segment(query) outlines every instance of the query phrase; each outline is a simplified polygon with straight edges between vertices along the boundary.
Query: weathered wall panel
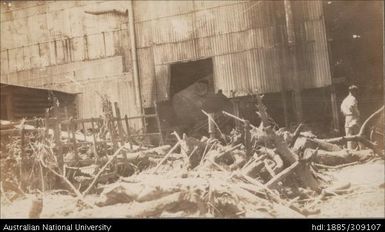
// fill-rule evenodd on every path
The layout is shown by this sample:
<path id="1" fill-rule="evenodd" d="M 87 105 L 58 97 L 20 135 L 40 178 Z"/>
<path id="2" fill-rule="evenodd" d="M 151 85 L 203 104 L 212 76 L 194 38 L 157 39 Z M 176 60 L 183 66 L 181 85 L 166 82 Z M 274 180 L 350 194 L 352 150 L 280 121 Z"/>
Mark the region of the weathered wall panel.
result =
<path id="1" fill-rule="evenodd" d="M 141 78 L 141 82 L 140 82 L 142 93 L 141 93 L 143 97 L 143 103 L 146 105 L 151 105 L 155 100 L 156 102 L 156 94 L 157 90 L 156 89 L 155 72 L 154 57 L 153 53 L 152 48 L 141 48 L 143 49 L 138 49 L 138 57 L 142 57 L 142 62 L 139 63 L 138 67 L 139 75 Z M 156 93 L 154 94 L 151 93 Z"/>
<path id="2" fill-rule="evenodd" d="M 138 47 L 153 47 L 155 66 L 163 67 L 177 62 L 201 59 L 210 57 L 214 57 L 214 76 L 216 89 L 223 89 L 225 94 L 230 95 L 230 90 L 236 90 L 240 96 L 258 91 L 263 92 L 279 92 L 282 86 L 281 78 L 285 79 L 285 89 L 291 89 L 291 79 L 292 69 L 288 61 L 290 57 L 283 43 L 285 32 L 283 7 L 275 1 L 187 1 L 185 11 L 178 11 L 174 9 L 162 8 L 162 16 L 156 15 L 160 7 L 154 8 L 152 2 L 135 2 L 135 19 Z M 298 38 L 297 45 L 299 52 L 299 71 L 302 87 L 307 88 L 323 87 L 330 84 L 330 74 L 327 51 L 327 44 L 323 19 L 322 4 L 318 1 L 303 2 L 298 1 L 293 3 L 293 8 L 297 24 L 296 33 Z M 170 77 L 164 67 L 162 72 L 156 72 L 153 81 Z M 157 100 L 168 99 L 168 88 L 158 88 L 158 96 L 163 95 Z M 188 10 L 190 2 L 194 2 L 192 11 Z M 139 54 L 138 60 L 141 65 L 142 59 Z M 144 101 L 150 96 L 147 91 Z M 177 21 L 182 27 L 174 26 Z M 155 93 L 152 93 L 150 99 L 154 99 Z M 160 89 L 164 89 L 165 93 L 159 93 Z M 149 106 L 148 101 L 144 105 Z M 158 4 L 164 3 L 160 0 Z"/>

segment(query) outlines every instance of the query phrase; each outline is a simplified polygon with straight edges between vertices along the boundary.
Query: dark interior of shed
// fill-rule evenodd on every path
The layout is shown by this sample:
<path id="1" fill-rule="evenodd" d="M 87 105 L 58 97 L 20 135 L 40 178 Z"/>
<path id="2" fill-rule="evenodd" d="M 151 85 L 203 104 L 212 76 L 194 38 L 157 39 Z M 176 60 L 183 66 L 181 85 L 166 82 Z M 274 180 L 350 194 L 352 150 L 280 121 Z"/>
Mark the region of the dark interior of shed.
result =
<path id="1" fill-rule="evenodd" d="M 329 56 L 331 67 L 332 79 L 336 89 L 338 107 L 348 92 L 348 86 L 355 83 L 359 88 L 359 96 L 358 101 L 362 119 L 364 119 L 383 104 L 383 12 L 383 1 L 324 1 L 324 11 L 327 34 L 329 42 Z M 342 114 L 341 117 L 341 122 L 343 122 Z"/>
<path id="2" fill-rule="evenodd" d="M 162 128 L 165 128 L 167 130 L 172 130 L 175 128 L 181 129 L 181 124 L 188 124 L 184 123 L 180 123 L 180 119 L 175 112 L 173 104 L 173 100 L 174 96 L 189 87 L 201 80 L 205 78 L 207 79 L 209 93 L 214 91 L 213 82 L 212 75 L 213 77 L 213 67 L 212 58 L 207 59 L 198 60 L 194 61 L 182 62 L 175 63 L 170 65 L 170 97 L 168 101 L 160 102 L 158 104 L 158 111 L 161 122 Z M 156 131 L 156 121 L 151 119 L 147 120 L 147 131 Z M 154 108 L 149 108 L 144 111 L 147 113 L 154 113 Z M 183 128 L 181 132 L 184 132 Z M 205 116 L 202 114 L 203 118 Z M 186 114 L 189 112 L 185 112 Z"/>

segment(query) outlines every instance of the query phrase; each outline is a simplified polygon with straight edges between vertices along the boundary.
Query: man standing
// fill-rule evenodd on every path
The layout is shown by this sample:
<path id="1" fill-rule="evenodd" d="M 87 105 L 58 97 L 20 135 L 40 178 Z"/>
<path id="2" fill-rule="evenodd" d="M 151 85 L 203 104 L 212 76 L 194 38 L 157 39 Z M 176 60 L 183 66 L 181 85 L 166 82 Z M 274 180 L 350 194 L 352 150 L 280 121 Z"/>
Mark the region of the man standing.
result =
<path id="1" fill-rule="evenodd" d="M 352 84 L 349 88 L 349 94 L 343 101 L 341 105 L 341 110 L 345 117 L 345 130 L 346 136 L 349 136 L 357 134 L 359 129 L 359 121 L 360 113 L 358 109 L 358 102 L 356 98 L 357 96 L 358 91 L 358 87 Z M 357 145 L 358 144 L 351 142 L 353 141 L 348 141 L 347 144 L 347 148 L 350 149 L 354 149 Z"/>

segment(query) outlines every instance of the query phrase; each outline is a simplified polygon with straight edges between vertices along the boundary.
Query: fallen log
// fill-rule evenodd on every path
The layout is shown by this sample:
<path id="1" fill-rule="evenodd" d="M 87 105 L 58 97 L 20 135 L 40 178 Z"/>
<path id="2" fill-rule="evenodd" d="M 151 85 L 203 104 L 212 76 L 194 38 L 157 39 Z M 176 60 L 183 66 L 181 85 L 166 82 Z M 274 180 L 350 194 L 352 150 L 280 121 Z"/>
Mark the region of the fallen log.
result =
<path id="1" fill-rule="evenodd" d="M 319 139 L 315 138 L 307 138 L 307 139 L 310 143 L 314 143 L 320 150 L 333 151 L 340 151 L 343 149 L 337 145 L 324 140 Z"/>
<path id="2" fill-rule="evenodd" d="M 99 171 L 96 175 L 91 183 L 88 187 L 82 194 L 82 196 L 85 196 L 92 188 L 96 183 L 101 174 L 103 173 L 106 168 L 120 153 L 126 147 L 122 146 L 111 156 L 111 157 L 106 163 Z"/>
<path id="3" fill-rule="evenodd" d="M 257 93 L 256 97 L 260 116 L 262 121 L 261 125 L 267 133 L 272 139 L 276 149 L 277 153 L 281 155 L 285 167 L 287 167 L 299 160 L 298 155 L 291 150 L 288 145 L 281 136 L 277 135 L 277 134 L 269 124 L 269 117 L 267 113 L 266 108 L 263 103 L 261 98 Z M 320 189 L 318 182 L 315 178 L 307 162 L 300 162 L 300 164 L 295 167 L 294 174 L 294 179 L 298 179 L 301 185 L 305 187 L 308 187 L 316 191 Z"/>
<path id="4" fill-rule="evenodd" d="M 152 173 L 156 173 L 159 168 L 163 163 L 172 153 L 176 148 L 180 146 L 180 142 L 178 141 L 169 151 L 164 157 L 157 165 L 154 169 Z"/>
<path id="5" fill-rule="evenodd" d="M 361 135 L 354 135 L 352 136 L 345 136 L 334 138 L 329 139 L 325 139 L 324 141 L 330 143 L 345 143 L 348 141 L 353 141 L 362 143 L 362 144 L 371 149 L 377 154 L 381 155 L 382 153 L 383 155 L 383 150 L 379 149 L 376 145 Z"/>
<path id="6" fill-rule="evenodd" d="M 291 165 L 278 174 L 266 183 L 265 186 L 268 188 L 272 188 L 276 187 L 277 183 L 293 172 L 294 169 L 298 166 L 299 162 L 297 161 Z"/>
<path id="7" fill-rule="evenodd" d="M 300 134 L 301 131 L 303 127 L 303 125 L 304 124 L 300 123 L 292 135 L 291 141 L 289 146 L 292 147 L 293 147 L 293 146 L 295 143 Z"/>
<path id="8" fill-rule="evenodd" d="M 141 218 L 146 217 L 154 217 L 159 215 L 163 212 L 166 211 L 173 206 L 177 204 L 180 204 L 182 199 L 183 199 L 183 194 L 180 192 L 176 193 L 174 193 L 156 200 L 148 201 L 140 203 L 135 203 L 133 204 L 128 208 L 127 217 Z"/>
<path id="9" fill-rule="evenodd" d="M 360 129 L 358 134 L 357 135 L 349 136 L 345 136 L 322 140 L 329 143 L 345 143 L 348 141 L 353 141 L 362 143 L 362 144 L 371 149 L 377 154 L 381 155 L 385 155 L 382 153 L 384 152 L 383 148 L 380 148 L 374 143 L 365 138 L 364 134 L 367 129 L 368 126 L 372 120 L 381 114 L 384 109 L 383 105 L 381 108 L 376 111 L 365 120 Z"/>
<path id="10" fill-rule="evenodd" d="M 358 161 L 362 161 L 372 157 L 373 153 L 371 150 L 345 150 L 334 152 L 326 151 L 322 150 L 318 150 L 318 151 L 314 157 L 312 157 L 312 161 L 319 164 L 334 166 L 332 165 L 338 165 L 355 162 Z M 307 149 L 306 148 L 305 153 L 313 153 L 316 151 L 313 149 Z"/>

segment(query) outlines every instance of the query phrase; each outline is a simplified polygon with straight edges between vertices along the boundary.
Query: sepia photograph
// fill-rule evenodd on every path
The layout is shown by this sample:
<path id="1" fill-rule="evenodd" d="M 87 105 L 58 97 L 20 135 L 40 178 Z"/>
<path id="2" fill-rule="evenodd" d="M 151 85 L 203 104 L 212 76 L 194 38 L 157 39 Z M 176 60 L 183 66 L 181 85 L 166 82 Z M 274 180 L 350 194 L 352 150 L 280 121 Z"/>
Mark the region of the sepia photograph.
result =
<path id="1" fill-rule="evenodd" d="M 254 219 L 289 218 L 385 218 L 384 83 L 384 2 L 373 0 L 360 1 L 324 0 L 151 0 L 101 1 L 93 0 L 29 1 L 1 0 L 1 67 L 0 90 L 1 96 L 0 219 L 92 219 L 97 218 L 144 219 L 221 219 L 250 218 Z M 110 231 L 111 226 L 100 222 L 96 225 L 71 224 L 64 225 L 5 225 L 1 230 Z M 365 231 L 379 231 L 380 224 L 366 224 Z M 311 228 L 315 230 L 340 230 L 336 227 Z"/>

